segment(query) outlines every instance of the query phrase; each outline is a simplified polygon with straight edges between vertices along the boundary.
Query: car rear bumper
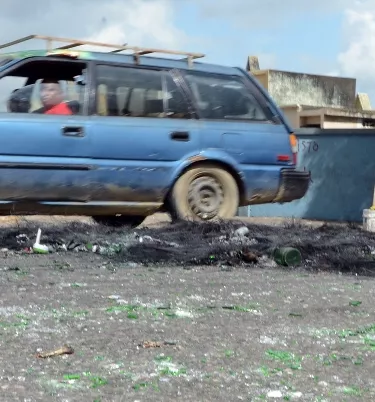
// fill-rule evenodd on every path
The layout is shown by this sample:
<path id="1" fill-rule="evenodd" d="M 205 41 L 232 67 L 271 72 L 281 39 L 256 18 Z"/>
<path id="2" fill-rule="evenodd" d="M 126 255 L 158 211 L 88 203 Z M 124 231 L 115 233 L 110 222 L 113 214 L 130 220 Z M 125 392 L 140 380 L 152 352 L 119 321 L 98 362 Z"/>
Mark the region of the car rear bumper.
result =
<path id="1" fill-rule="evenodd" d="M 294 169 L 281 169 L 281 180 L 279 188 L 275 198 L 272 202 L 282 203 L 300 199 L 303 198 L 307 191 L 308 190 L 311 178 L 310 172 L 303 171 L 299 171 Z"/>

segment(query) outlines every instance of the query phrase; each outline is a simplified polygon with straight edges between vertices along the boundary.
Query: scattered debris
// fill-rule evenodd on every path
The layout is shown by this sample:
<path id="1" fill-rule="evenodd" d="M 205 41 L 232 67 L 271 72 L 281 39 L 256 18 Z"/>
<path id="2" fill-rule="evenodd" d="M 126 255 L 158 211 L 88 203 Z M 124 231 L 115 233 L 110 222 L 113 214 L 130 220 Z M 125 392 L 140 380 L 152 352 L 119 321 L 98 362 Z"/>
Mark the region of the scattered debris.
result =
<path id="1" fill-rule="evenodd" d="M 258 253 L 251 251 L 247 250 L 242 252 L 243 260 L 248 263 L 252 263 L 254 264 L 258 263 L 260 255 L 259 257 Z"/>
<path id="2" fill-rule="evenodd" d="M 16 236 L 17 242 L 18 244 L 22 245 L 30 241 L 29 237 L 25 234 L 20 234 Z"/>
<path id="3" fill-rule="evenodd" d="M 148 349 L 149 348 L 159 348 L 163 346 L 173 346 L 177 345 L 177 342 L 173 341 L 164 341 L 160 342 L 152 341 L 144 341 L 137 345 L 140 347 Z"/>
<path id="4" fill-rule="evenodd" d="M 248 227 L 244 226 L 242 226 L 234 231 L 234 236 L 237 237 L 244 237 L 248 235 L 249 233 L 250 232 Z"/>
<path id="5" fill-rule="evenodd" d="M 282 398 L 282 392 L 278 390 L 274 391 L 270 391 L 267 393 L 267 397 L 270 398 Z"/>
<path id="6" fill-rule="evenodd" d="M 74 349 L 72 347 L 65 345 L 61 348 L 57 349 L 53 351 L 47 352 L 42 352 L 37 354 L 36 357 L 41 358 L 49 358 L 62 355 L 69 355 L 74 353 Z"/>
<path id="7" fill-rule="evenodd" d="M 43 242 L 50 252 L 68 251 L 83 252 L 92 252 L 133 266 L 142 265 L 178 265 L 188 269 L 193 266 L 214 265 L 230 271 L 236 266 L 252 264 L 271 269 L 276 266 L 274 250 L 293 249 L 298 263 L 288 256 L 290 252 L 280 255 L 287 267 L 297 267 L 318 271 L 338 271 L 342 273 L 369 275 L 375 275 L 375 234 L 367 232 L 352 224 L 344 225 L 325 224 L 316 228 L 294 224 L 284 226 L 273 226 L 246 224 L 236 221 L 214 223 L 181 222 L 156 228 L 142 228 L 133 230 L 81 223 L 55 224 L 44 225 L 40 228 L 43 232 Z M 4 229 L 0 234 L 0 244 L 3 249 L 18 253 L 33 253 L 33 248 L 29 240 L 39 227 L 29 222 L 23 225 Z"/>
<path id="8" fill-rule="evenodd" d="M 108 299 L 114 300 L 118 300 L 121 299 L 121 296 L 117 295 L 112 295 L 108 296 Z"/>
<path id="9" fill-rule="evenodd" d="M 164 345 L 167 346 L 176 346 L 177 344 L 177 342 L 175 341 L 170 340 L 166 340 L 165 342 L 164 340 Z"/>
<path id="10" fill-rule="evenodd" d="M 159 348 L 164 344 L 161 342 L 149 341 L 145 341 L 141 343 L 137 346 L 144 348 Z"/>
<path id="11" fill-rule="evenodd" d="M 303 317 L 303 314 L 300 312 L 291 311 L 289 314 L 290 317 Z"/>
<path id="12" fill-rule="evenodd" d="M 50 251 L 49 250 L 48 246 L 41 244 L 40 243 L 41 234 L 41 230 L 39 227 L 37 234 L 35 244 L 34 242 L 33 249 L 34 253 L 45 254 L 46 254 Z M 26 236 L 25 234 L 24 236 Z"/>

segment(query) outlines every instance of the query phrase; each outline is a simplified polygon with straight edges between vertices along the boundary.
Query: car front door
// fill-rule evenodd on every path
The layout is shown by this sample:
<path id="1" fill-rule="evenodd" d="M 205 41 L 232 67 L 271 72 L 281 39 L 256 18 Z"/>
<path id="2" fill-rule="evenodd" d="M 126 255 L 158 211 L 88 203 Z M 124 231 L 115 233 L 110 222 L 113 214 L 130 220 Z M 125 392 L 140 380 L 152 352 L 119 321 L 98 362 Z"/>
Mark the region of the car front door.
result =
<path id="1" fill-rule="evenodd" d="M 89 125 L 82 100 L 85 92 L 85 87 L 78 87 L 73 78 L 87 70 L 87 64 L 76 61 L 35 58 L 20 62 L 0 73 L 0 201 L 52 201 L 56 202 L 73 201 L 85 201 L 89 198 L 91 165 L 89 157 L 90 149 Z M 41 79 L 46 77 L 59 81 L 57 85 L 65 96 L 62 103 L 70 105 L 71 115 L 44 114 L 39 91 Z"/>
<path id="2" fill-rule="evenodd" d="M 200 151 L 199 132 L 196 121 L 191 115 L 186 99 L 169 72 L 151 69 L 99 64 L 96 69 L 97 85 L 97 110 L 92 118 L 92 126 L 90 130 L 93 163 L 98 166 L 94 188 L 93 199 L 97 201 L 150 202 L 161 202 L 171 184 L 172 178 L 182 162 Z"/>

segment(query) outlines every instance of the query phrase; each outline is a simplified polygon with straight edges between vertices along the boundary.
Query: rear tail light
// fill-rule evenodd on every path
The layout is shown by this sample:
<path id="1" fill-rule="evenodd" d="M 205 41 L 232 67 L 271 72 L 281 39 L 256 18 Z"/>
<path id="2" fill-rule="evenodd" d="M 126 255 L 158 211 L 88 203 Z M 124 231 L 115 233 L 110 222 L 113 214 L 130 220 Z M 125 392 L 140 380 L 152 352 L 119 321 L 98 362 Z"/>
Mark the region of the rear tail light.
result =
<path id="1" fill-rule="evenodd" d="M 298 146 L 298 142 L 297 138 L 294 134 L 290 134 L 289 138 L 290 142 L 291 149 L 293 154 L 293 164 L 297 165 L 297 160 Z"/>
<path id="2" fill-rule="evenodd" d="M 290 156 L 288 155 L 278 155 L 277 158 L 278 161 L 281 162 L 289 162 L 290 160 Z"/>

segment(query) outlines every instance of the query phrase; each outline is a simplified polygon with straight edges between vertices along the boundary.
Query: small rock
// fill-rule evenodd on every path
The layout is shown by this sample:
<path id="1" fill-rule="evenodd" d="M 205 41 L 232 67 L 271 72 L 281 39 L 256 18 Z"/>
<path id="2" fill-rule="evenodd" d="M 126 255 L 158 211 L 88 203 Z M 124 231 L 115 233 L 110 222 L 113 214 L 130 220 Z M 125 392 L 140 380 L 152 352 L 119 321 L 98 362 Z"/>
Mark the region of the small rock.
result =
<path id="1" fill-rule="evenodd" d="M 275 345 L 277 342 L 277 340 L 275 340 L 267 336 L 265 336 L 261 335 L 259 341 L 261 342 L 259 343 L 266 344 Z"/>
<path id="2" fill-rule="evenodd" d="M 319 381 L 318 384 L 319 385 L 323 387 L 328 387 L 328 383 L 324 381 Z"/>
<path id="3" fill-rule="evenodd" d="M 108 296 L 108 299 L 114 300 L 118 300 L 121 299 L 121 296 L 117 295 L 112 295 Z"/>
<path id="4" fill-rule="evenodd" d="M 295 392 L 291 394 L 291 397 L 294 401 L 294 399 L 298 399 L 302 397 L 303 393 L 302 395 L 302 392 Z"/>
<path id="5" fill-rule="evenodd" d="M 274 391 L 270 391 L 267 393 L 267 397 L 272 398 L 282 398 L 282 392 L 278 390 Z"/>

